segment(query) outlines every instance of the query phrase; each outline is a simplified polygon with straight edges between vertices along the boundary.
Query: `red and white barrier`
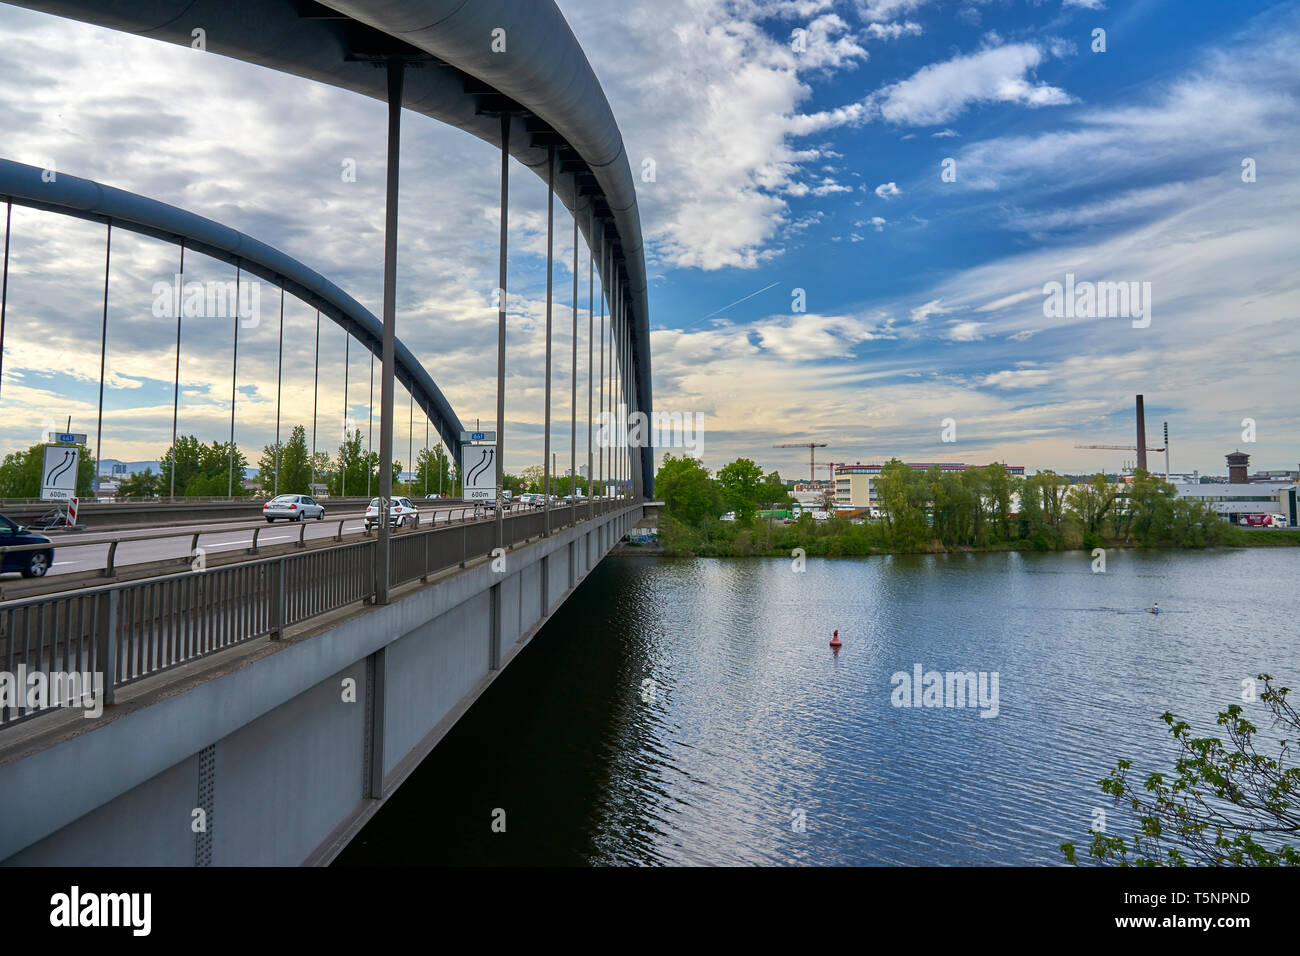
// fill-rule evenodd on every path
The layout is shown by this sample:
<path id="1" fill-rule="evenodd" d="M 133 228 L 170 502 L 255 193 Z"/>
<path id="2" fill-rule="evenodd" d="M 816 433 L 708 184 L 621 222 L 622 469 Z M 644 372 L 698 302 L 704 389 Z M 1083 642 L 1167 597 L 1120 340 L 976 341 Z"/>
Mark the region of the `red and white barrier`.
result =
<path id="1" fill-rule="evenodd" d="M 77 523 L 77 512 L 79 499 L 75 497 L 68 498 L 68 506 L 66 520 L 67 526 L 72 527 Z"/>

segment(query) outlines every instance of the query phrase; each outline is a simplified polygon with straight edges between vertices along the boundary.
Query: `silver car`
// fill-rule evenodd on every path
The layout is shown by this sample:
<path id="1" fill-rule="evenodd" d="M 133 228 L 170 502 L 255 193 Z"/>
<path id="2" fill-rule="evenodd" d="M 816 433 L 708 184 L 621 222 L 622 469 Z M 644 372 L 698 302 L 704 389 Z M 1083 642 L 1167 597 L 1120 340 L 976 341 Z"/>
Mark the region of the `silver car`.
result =
<path id="1" fill-rule="evenodd" d="M 419 511 L 412 503 L 409 498 L 401 497 L 390 498 L 390 527 L 419 526 Z M 366 530 L 370 530 L 379 523 L 379 505 L 380 499 L 376 497 L 372 499 L 366 510 L 364 522 Z"/>
<path id="2" fill-rule="evenodd" d="M 269 524 L 277 518 L 282 518 L 293 521 L 300 521 L 305 517 L 323 520 L 326 510 L 312 498 L 305 495 L 288 494 L 278 496 L 265 503 L 263 507 L 263 514 Z"/>

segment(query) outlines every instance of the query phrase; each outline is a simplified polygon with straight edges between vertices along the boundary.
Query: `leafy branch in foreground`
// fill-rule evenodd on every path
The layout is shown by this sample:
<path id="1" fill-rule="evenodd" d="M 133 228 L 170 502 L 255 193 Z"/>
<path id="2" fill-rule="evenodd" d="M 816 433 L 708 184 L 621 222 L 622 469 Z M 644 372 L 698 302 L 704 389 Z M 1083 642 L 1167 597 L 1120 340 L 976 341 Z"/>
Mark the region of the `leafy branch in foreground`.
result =
<path id="1" fill-rule="evenodd" d="M 1193 737 L 1190 725 L 1167 712 L 1161 716 L 1181 748 L 1175 767 L 1178 776 L 1169 783 L 1165 774 L 1152 773 L 1140 785 L 1130 779 L 1131 761 L 1121 759 L 1109 776 L 1099 781 L 1102 790 L 1132 809 L 1141 823 L 1130 844 L 1123 837 L 1094 833 L 1087 854 L 1101 864 L 1148 866 L 1172 865 L 1300 866 L 1300 847 L 1284 843 L 1288 835 L 1300 834 L 1300 809 L 1295 800 L 1300 791 L 1300 766 L 1286 766 L 1294 757 L 1294 740 L 1281 739 L 1276 759 L 1258 752 L 1254 743 L 1258 728 L 1242 716 L 1243 708 L 1234 704 L 1218 715 L 1217 723 L 1226 729 L 1227 743 L 1216 737 Z M 1270 675 L 1261 674 L 1264 689 L 1260 697 L 1283 732 L 1300 731 L 1300 713 L 1288 702 L 1289 687 L 1274 688 Z M 1060 847 L 1069 862 L 1078 863 L 1074 843 L 1063 843 Z"/>

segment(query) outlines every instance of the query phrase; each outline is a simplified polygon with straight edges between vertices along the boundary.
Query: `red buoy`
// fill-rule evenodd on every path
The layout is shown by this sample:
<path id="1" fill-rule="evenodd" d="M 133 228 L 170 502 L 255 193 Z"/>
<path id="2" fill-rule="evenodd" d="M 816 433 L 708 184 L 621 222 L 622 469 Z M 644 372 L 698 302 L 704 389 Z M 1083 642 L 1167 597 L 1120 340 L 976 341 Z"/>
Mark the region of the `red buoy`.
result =
<path id="1" fill-rule="evenodd" d="M 841 647 L 842 643 L 838 637 L 838 630 L 833 631 L 833 636 L 830 642 L 830 646 L 836 648 Z"/>

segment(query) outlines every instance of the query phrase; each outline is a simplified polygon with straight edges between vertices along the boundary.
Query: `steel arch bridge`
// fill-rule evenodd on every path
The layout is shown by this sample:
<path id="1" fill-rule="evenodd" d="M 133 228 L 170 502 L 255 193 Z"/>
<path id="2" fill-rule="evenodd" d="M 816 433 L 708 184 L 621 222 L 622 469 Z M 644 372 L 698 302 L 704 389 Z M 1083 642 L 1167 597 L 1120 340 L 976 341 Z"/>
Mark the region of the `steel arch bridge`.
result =
<path id="1" fill-rule="evenodd" d="M 587 240 L 609 300 L 624 400 L 632 412 L 652 413 L 647 286 L 639 216 L 631 171 L 620 133 L 604 92 L 574 35 L 553 0 L 333 0 L 131 0 L 7 0 L 14 5 L 191 47 L 201 32 L 207 51 L 353 91 L 388 103 L 390 120 L 389 241 L 395 250 L 396 118 L 403 107 L 465 130 L 494 145 L 545 179 L 554 157 L 561 173 L 552 185 Z M 653 448 L 631 448 L 630 481 L 634 495 L 652 487 Z M 428 377 L 404 369 L 445 428 L 456 418 Z M 392 307 L 389 266 L 386 262 L 385 321 Z M 506 275 L 503 207 L 502 278 Z M 506 208 L 504 155 L 502 203 Z"/>

